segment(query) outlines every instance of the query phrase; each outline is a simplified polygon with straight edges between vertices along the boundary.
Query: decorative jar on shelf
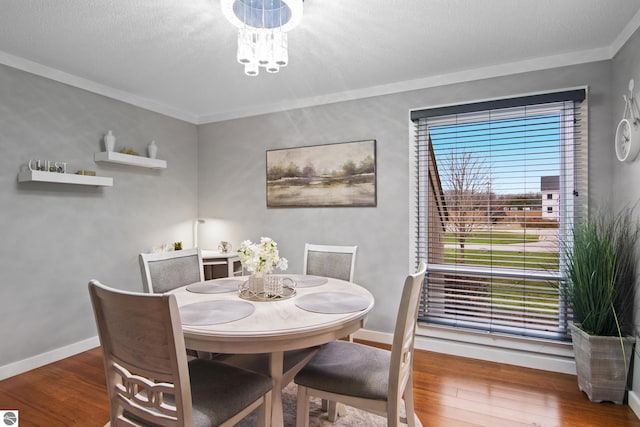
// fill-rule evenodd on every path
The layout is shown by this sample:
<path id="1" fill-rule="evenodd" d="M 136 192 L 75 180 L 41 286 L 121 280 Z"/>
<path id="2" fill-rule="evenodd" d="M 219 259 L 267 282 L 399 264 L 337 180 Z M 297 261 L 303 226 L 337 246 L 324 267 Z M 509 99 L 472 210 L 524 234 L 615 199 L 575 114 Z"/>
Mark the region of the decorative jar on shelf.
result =
<path id="1" fill-rule="evenodd" d="M 109 152 L 114 151 L 115 143 L 115 139 L 116 139 L 111 130 L 109 130 L 107 134 L 104 137 L 105 150 Z"/>
<path id="2" fill-rule="evenodd" d="M 148 145 L 147 149 L 149 158 L 155 159 L 157 155 L 157 152 L 158 148 L 155 142 L 155 140 L 152 140 L 150 144 Z"/>
<path id="3" fill-rule="evenodd" d="M 231 251 L 232 247 L 232 246 L 229 242 L 223 241 L 221 241 L 219 246 L 218 247 L 219 252 L 222 253 L 228 253 Z"/>

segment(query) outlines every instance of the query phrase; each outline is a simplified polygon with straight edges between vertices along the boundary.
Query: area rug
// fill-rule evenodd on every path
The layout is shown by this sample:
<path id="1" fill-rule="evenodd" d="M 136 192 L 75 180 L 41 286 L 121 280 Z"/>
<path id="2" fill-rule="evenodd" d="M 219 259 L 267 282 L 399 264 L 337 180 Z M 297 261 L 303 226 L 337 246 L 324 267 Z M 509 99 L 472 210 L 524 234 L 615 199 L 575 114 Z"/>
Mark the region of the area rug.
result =
<path id="1" fill-rule="evenodd" d="M 310 402 L 310 416 L 309 427 L 316 427 L 334 426 L 351 427 L 383 427 L 387 425 L 386 418 L 364 411 L 347 406 L 346 409 L 346 415 L 338 417 L 335 423 L 330 422 L 327 418 L 327 413 L 322 411 L 320 399 L 312 398 Z M 296 421 L 296 399 L 297 387 L 294 383 L 290 383 L 283 391 L 283 401 L 284 423 L 284 427 L 295 427 Z M 256 425 L 256 417 L 253 413 L 236 425 L 236 427 L 252 427 Z M 418 420 L 418 427 L 422 427 Z M 401 412 L 404 413 L 404 407 Z"/>

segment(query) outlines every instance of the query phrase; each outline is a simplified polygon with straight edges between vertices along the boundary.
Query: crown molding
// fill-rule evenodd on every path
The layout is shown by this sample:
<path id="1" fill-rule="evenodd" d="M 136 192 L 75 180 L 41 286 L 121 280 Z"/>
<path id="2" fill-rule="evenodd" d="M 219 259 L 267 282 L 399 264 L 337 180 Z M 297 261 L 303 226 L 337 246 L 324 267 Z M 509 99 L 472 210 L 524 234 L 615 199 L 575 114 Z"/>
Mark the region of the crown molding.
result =
<path id="1" fill-rule="evenodd" d="M 640 9 L 632 18 L 629 22 L 623 29 L 618 36 L 611 45 L 610 48 L 609 59 L 612 59 L 624 45 L 631 37 L 640 26 Z"/>
<path id="2" fill-rule="evenodd" d="M 86 79 L 19 57 L 0 51 L 0 64 L 6 65 L 23 71 L 94 93 L 133 105 L 154 112 L 195 124 L 197 120 L 197 115 L 180 110 L 146 98 L 135 95 L 125 91 L 120 90 Z"/>
<path id="3" fill-rule="evenodd" d="M 197 124 L 204 124 L 296 109 L 367 98 L 460 83 L 534 71 L 549 69 L 611 59 L 609 47 L 558 55 L 550 56 L 515 62 L 506 63 L 446 74 L 399 82 L 354 90 L 350 90 L 316 97 L 312 97 L 279 103 L 261 105 L 241 110 L 208 115 L 199 117 Z"/>
<path id="4" fill-rule="evenodd" d="M 201 115 L 188 112 L 86 79 L 19 57 L 0 51 L 0 63 L 18 69 L 142 108 L 174 118 L 198 125 L 279 112 L 295 109 L 317 106 L 360 99 L 471 81 L 580 64 L 604 60 L 611 60 L 640 26 L 640 11 L 638 11 L 621 32 L 611 45 L 606 47 L 501 64 L 388 84 L 358 89 L 270 104 L 257 105 L 246 109 Z"/>

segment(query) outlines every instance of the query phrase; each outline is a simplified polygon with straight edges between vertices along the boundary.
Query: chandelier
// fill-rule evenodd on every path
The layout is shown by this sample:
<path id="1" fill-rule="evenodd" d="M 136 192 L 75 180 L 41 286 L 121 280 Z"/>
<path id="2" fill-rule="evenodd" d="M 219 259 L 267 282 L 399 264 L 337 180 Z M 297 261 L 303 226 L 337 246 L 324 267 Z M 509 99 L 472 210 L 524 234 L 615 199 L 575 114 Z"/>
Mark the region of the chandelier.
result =
<path id="1" fill-rule="evenodd" d="M 277 73 L 280 69 L 288 64 L 288 45 L 287 32 L 297 26 L 301 20 L 303 9 L 303 0 L 221 0 L 223 15 L 238 29 L 237 61 L 244 65 L 245 73 L 250 76 L 258 76 L 260 67 L 265 68 L 268 73 Z"/>

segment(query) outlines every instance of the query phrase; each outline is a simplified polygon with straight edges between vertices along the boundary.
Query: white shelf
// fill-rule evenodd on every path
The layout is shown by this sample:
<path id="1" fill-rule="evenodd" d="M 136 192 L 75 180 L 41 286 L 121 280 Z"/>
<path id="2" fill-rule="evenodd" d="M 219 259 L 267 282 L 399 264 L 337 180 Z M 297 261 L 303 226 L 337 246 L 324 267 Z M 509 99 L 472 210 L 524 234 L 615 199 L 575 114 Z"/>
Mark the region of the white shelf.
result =
<path id="1" fill-rule="evenodd" d="M 167 167 L 167 162 L 164 160 L 150 158 L 146 157 L 127 154 L 111 151 L 104 152 L 99 152 L 94 154 L 94 161 L 98 162 L 99 161 L 123 164 L 154 169 L 163 169 Z"/>
<path id="2" fill-rule="evenodd" d="M 103 177 L 62 173 L 42 171 L 34 171 L 27 169 L 19 172 L 18 179 L 21 182 L 46 182 L 81 185 L 100 186 L 105 186 L 109 187 L 113 186 L 113 178 L 109 177 Z"/>

